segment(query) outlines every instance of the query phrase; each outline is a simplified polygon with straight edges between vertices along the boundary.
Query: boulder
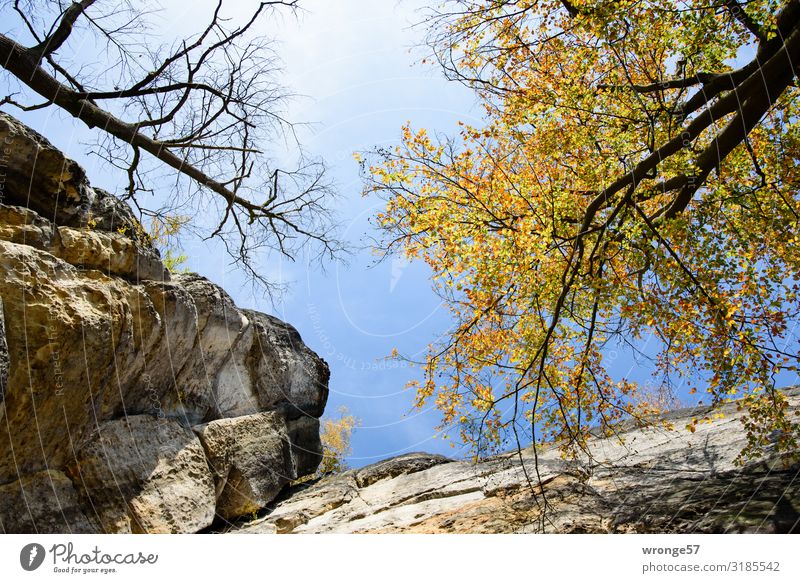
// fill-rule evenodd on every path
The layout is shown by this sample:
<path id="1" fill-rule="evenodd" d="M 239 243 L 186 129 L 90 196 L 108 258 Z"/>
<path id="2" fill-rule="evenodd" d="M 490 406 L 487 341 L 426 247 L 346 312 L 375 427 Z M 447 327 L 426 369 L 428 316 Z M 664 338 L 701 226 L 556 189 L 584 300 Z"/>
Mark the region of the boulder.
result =
<path id="1" fill-rule="evenodd" d="M 287 422 L 289 440 L 292 446 L 292 454 L 295 465 L 295 471 L 297 478 L 315 473 L 322 460 L 323 452 L 323 445 L 320 438 L 320 422 L 317 418 L 304 415 Z"/>
<path id="2" fill-rule="evenodd" d="M 411 474 L 425 470 L 436 465 L 452 461 L 444 456 L 424 453 L 425 452 L 416 452 L 399 456 L 378 462 L 361 469 L 354 474 L 357 485 L 361 488 L 366 487 L 380 480 L 406 474 Z"/>
<path id="3" fill-rule="evenodd" d="M 244 313 L 254 326 L 254 339 L 250 352 L 252 376 L 255 380 L 254 387 L 261 409 L 269 409 L 284 405 L 289 406 L 295 410 L 294 416 L 304 415 L 314 417 L 320 417 L 324 410 L 328 395 L 328 383 L 330 375 L 328 365 L 307 347 L 294 327 L 272 316 L 245 309 Z"/>
<path id="4" fill-rule="evenodd" d="M 255 512 L 265 507 L 281 490 L 285 485 L 298 477 L 298 462 L 285 417 L 278 412 L 269 412 L 214 421 L 194 428 L 205 449 L 216 482 L 217 513 L 223 519 L 230 520 Z M 320 460 L 315 464 L 309 464 L 303 469 L 316 468 Z M 302 456 L 299 461 L 306 463 Z"/>

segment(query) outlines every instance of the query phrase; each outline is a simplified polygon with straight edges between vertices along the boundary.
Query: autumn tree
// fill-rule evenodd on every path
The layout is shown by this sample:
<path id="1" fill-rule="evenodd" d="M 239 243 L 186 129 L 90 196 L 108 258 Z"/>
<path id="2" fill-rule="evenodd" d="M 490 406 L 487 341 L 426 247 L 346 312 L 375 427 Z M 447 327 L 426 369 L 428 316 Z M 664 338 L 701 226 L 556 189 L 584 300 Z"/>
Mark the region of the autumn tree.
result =
<path id="1" fill-rule="evenodd" d="M 507 437 L 518 444 L 556 440 L 568 454 L 584 449 L 592 426 L 611 433 L 623 418 L 649 424 L 658 409 L 654 399 L 638 397 L 639 384 L 615 371 L 607 359 L 610 349 L 628 349 L 650 368 L 661 388 L 704 393 L 703 402 L 714 407 L 733 399 L 742 399 L 749 443 L 740 460 L 773 444 L 781 451 L 797 452 L 800 429 L 776 383 L 777 376 L 797 371 L 798 281 L 800 277 L 800 126 L 796 63 L 800 63 L 800 2 L 793 0 L 744 2 L 547 0 L 451 0 L 428 16 L 430 55 L 449 78 L 473 88 L 485 111 L 485 125 L 463 125 L 457 137 L 438 136 L 406 125 L 398 148 L 377 150 L 364 166 L 368 192 L 385 197 L 387 205 L 376 221 L 385 236 L 383 248 L 426 261 L 431 270 L 434 288 L 452 312 L 452 332 L 431 347 L 422 365 L 425 378 L 415 384 L 419 407 L 431 401 L 443 412 L 443 424 L 460 426 L 463 438 L 481 451 L 501 446 Z M 643 339 L 652 334 L 656 340 L 645 349 Z"/>
<path id="2" fill-rule="evenodd" d="M 97 128 L 94 152 L 127 175 L 127 187 L 121 195 L 136 207 L 145 221 L 181 216 L 194 216 L 192 223 L 206 237 L 220 237 L 231 257 L 252 276 L 268 286 L 274 283 L 261 279 L 254 263 L 254 252 L 265 247 L 292 257 L 302 245 L 312 244 L 322 256 L 334 256 L 339 249 L 327 203 L 330 193 L 322 162 L 304 156 L 294 137 L 293 126 L 284 116 L 287 93 L 275 79 L 280 64 L 270 42 L 256 26 L 266 18 L 298 10 L 298 0 L 250 2 L 242 19 L 243 4 L 218 0 L 200 28 L 185 37 L 169 38 L 186 23 L 167 23 L 159 29 L 157 3 L 126 0 L 4 0 L 0 5 L 4 23 L 0 41 L 0 59 L 9 91 L 0 104 L 28 111 L 53 107 L 63 110 L 90 128 Z M 285 166 L 273 163 L 270 152 L 293 152 Z M 170 195 L 159 200 L 151 196 L 154 186 L 169 184 Z"/>
<path id="3" fill-rule="evenodd" d="M 339 414 L 337 418 L 326 417 L 322 419 L 320 436 L 323 446 L 323 459 L 317 471 L 318 477 L 333 473 L 340 473 L 348 469 L 346 458 L 352 452 L 351 441 L 353 430 L 360 425 L 361 421 L 349 412 L 348 407 L 342 406 L 337 409 Z"/>

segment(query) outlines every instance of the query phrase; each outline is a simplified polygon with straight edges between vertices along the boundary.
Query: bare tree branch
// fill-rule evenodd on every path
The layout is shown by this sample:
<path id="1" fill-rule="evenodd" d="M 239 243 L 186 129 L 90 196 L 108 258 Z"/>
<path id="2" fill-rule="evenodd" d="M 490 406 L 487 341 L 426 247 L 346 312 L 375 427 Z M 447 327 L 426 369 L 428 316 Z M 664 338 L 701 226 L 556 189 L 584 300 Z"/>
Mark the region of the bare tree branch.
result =
<path id="1" fill-rule="evenodd" d="M 261 1 L 240 25 L 231 27 L 223 11 L 227 3 L 218 0 L 207 25 L 195 34 L 166 47 L 148 33 L 149 4 L 87 0 L 71 3 L 64 9 L 62 0 L 48 0 L 42 4 L 14 0 L 13 9 L 36 42 L 29 47 L 11 36 L 0 33 L 0 66 L 33 92 L 47 101 L 30 105 L 12 94 L 1 102 L 28 110 L 54 105 L 111 138 L 98 145 L 97 153 L 127 173 L 126 196 L 144 212 L 153 210 L 137 201 L 138 194 L 153 190 L 144 183 L 153 172 L 155 161 L 189 180 L 175 182 L 185 199 L 203 207 L 206 192 L 217 198 L 220 221 L 208 230 L 215 237 L 238 237 L 238 243 L 225 246 L 255 279 L 260 279 L 254 266 L 253 251 L 265 247 L 293 257 L 305 242 L 320 247 L 320 256 L 335 257 L 341 250 L 328 201 L 332 194 L 321 162 L 305 160 L 297 145 L 293 125 L 284 117 L 281 107 L 288 94 L 273 80 L 279 65 L 267 39 L 255 31 L 256 23 L 277 7 L 295 11 L 299 0 Z M 109 61 L 84 65 L 72 62 L 70 41 L 79 34 L 82 42 L 107 43 Z M 271 168 L 268 143 L 277 139 L 294 143 L 300 159 L 296 168 Z M 102 87 L 113 78 L 113 87 Z"/>
<path id="2" fill-rule="evenodd" d="M 82 0 L 79 2 L 73 2 L 63 14 L 55 30 L 45 38 L 37 45 L 29 49 L 32 55 L 37 55 L 37 63 L 43 58 L 57 51 L 66 41 L 72 32 L 73 26 L 78 18 L 83 14 L 85 10 L 93 4 L 96 0 Z"/>

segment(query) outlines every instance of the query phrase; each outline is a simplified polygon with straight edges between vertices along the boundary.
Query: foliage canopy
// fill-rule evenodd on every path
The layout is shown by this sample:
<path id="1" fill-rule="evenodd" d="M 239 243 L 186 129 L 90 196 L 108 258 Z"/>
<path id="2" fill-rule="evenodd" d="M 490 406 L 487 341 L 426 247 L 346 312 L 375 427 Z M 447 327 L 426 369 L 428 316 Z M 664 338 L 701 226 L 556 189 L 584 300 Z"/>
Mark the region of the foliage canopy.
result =
<path id="1" fill-rule="evenodd" d="M 385 247 L 428 262 L 435 288 L 451 311 L 455 326 L 445 340 L 431 346 L 423 364 L 425 379 L 415 385 L 419 407 L 434 399 L 446 425 L 459 424 L 463 438 L 482 452 L 501 445 L 505 436 L 517 442 L 557 439 L 568 453 L 583 449 L 593 425 L 610 433 L 622 418 L 648 423 L 658 408 L 652 399 L 636 397 L 642 387 L 613 369 L 608 350 L 625 346 L 647 362 L 662 387 L 707 391 L 706 405 L 743 397 L 749 441 L 743 459 L 774 443 L 783 450 L 796 450 L 800 426 L 787 415 L 785 399 L 775 386 L 777 374 L 796 371 L 800 242 L 798 230 L 800 130 L 796 63 L 800 63 L 800 2 L 759 0 L 751 2 L 543 0 L 453 0 L 429 16 L 431 55 L 449 77 L 474 89 L 487 115 L 484 127 L 462 124 L 458 137 L 434 136 L 406 125 L 397 149 L 376 151 L 366 172 L 367 191 L 385 197 L 386 208 L 376 219 L 385 234 Z"/>

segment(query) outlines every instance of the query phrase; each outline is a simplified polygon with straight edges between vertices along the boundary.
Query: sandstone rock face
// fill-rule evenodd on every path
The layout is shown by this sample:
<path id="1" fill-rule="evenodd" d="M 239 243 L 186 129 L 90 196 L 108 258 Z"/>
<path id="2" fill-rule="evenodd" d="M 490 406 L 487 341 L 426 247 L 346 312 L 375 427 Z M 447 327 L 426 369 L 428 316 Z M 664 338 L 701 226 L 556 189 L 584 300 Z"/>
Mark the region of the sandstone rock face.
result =
<path id="1" fill-rule="evenodd" d="M 307 425 L 303 418 L 288 422 L 280 412 L 270 412 L 228 419 L 220 419 L 195 428 L 207 453 L 209 462 L 217 484 L 217 514 L 223 519 L 231 519 L 252 513 L 266 506 L 281 490 L 286 484 L 298 477 L 314 471 L 321 461 L 321 445 L 318 436 L 315 443 L 313 435 L 319 436 L 318 420 L 314 419 L 312 424 L 314 428 L 310 435 L 290 431 L 290 426 Z M 303 451 L 295 451 L 303 446 L 316 448 L 308 457 L 314 457 L 313 461 L 309 461 Z"/>
<path id="2" fill-rule="evenodd" d="M 215 507 L 214 484 L 202 446 L 192 431 L 171 420 L 147 415 L 136 415 L 100 424 L 92 437 L 79 451 L 66 471 L 91 510 L 90 515 L 100 532 L 161 533 L 175 533 L 196 532 L 213 522 Z"/>
<path id="3" fill-rule="evenodd" d="M 85 172 L 77 163 L 68 159 L 42 136 L 5 113 L 0 112 L 0 142 L 3 146 L 5 174 L 3 203 L 29 208 L 43 217 L 64 225 L 79 226 L 92 205 L 93 194 L 86 178 Z"/>
<path id="4" fill-rule="evenodd" d="M 96 527 L 88 520 L 71 480 L 61 471 L 47 470 L 24 476 L 21 480 L 0 486 L 0 533 L 23 533 L 56 534 L 60 533 L 81 534 L 96 532 Z"/>
<path id="5" fill-rule="evenodd" d="M 169 274 L 164 268 L 155 249 L 144 243 L 143 233 L 128 206 L 103 190 L 91 187 L 82 168 L 75 162 L 67 158 L 40 135 L 5 113 L 0 112 L 0 142 L 2 149 L 4 174 L 0 194 L 0 203 L 7 206 L 0 213 L 0 232 L 3 240 L 30 245 L 48 251 L 74 265 L 78 264 L 135 279 L 169 279 Z"/>
<path id="6" fill-rule="evenodd" d="M 0 484 L 16 502 L 0 505 L 0 525 L 16 533 L 69 527 L 58 516 L 77 516 L 74 531 L 129 532 L 194 532 L 210 525 L 220 503 L 226 517 L 233 517 L 233 506 L 215 496 L 227 490 L 213 479 L 226 479 L 209 460 L 193 427 L 236 418 L 237 440 L 216 448 L 213 459 L 254 459 L 281 441 L 281 454 L 271 456 L 275 474 L 287 477 L 267 486 L 265 480 L 253 478 L 249 507 L 266 504 L 287 481 L 315 470 L 320 458 L 318 421 L 327 399 L 329 371 L 326 363 L 304 345 L 295 329 L 271 316 L 238 308 L 225 291 L 199 275 L 170 275 L 125 204 L 89 184 L 82 169 L 33 131 L 0 112 L 0 134 L 7 176 L 0 197 Z M 30 488 L 45 494 L 27 515 L 23 503 Z M 36 523 L 51 508 L 51 521 L 40 528 Z"/>
<path id="7" fill-rule="evenodd" d="M 771 455 L 740 468 L 733 461 L 745 445 L 740 413 L 733 404 L 722 407 L 723 418 L 700 424 L 694 434 L 684 428 L 691 418 L 706 414 L 701 410 L 685 410 L 671 414 L 675 429 L 629 429 L 618 439 L 593 438 L 590 443 L 591 458 L 563 461 L 555 447 L 539 451 L 539 474 L 544 488 L 530 488 L 528 477 L 536 484 L 535 462 L 531 451 L 523 451 L 522 464 L 516 452 L 476 463 L 453 461 L 426 454 L 410 454 L 296 487 L 283 494 L 263 518 L 235 527 L 232 532 L 295 533 L 414 532 L 422 533 L 611 532 L 800 532 L 800 465 Z M 786 390 L 793 413 L 800 410 L 800 388 Z"/>
<path id="8" fill-rule="evenodd" d="M 2 301 L 0 298 L 0 401 L 1 403 L 4 399 L 8 375 L 9 360 L 8 357 L 8 349 L 5 338 L 4 314 Z"/>

